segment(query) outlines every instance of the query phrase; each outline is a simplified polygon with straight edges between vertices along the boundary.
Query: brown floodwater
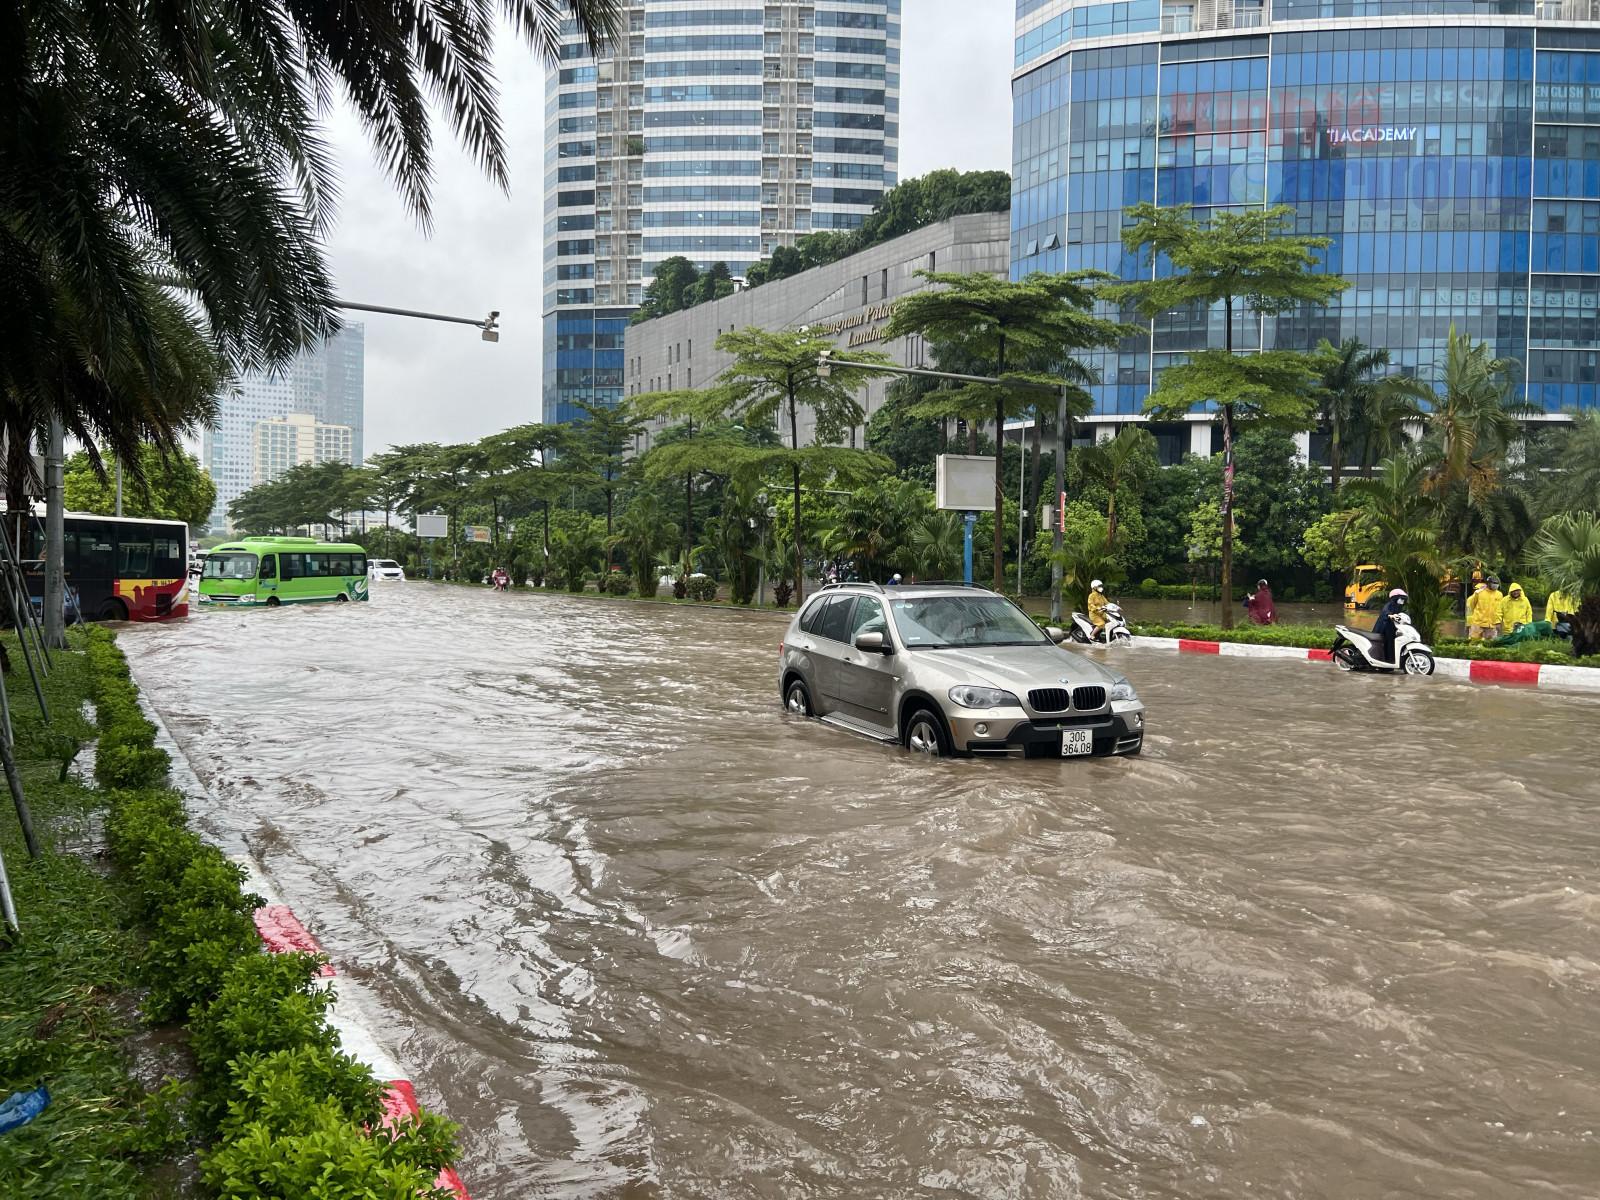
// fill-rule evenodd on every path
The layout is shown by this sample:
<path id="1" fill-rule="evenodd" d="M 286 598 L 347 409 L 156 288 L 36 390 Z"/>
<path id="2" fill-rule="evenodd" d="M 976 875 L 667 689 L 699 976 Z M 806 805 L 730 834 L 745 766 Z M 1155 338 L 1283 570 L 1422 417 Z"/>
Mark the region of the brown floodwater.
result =
<path id="1" fill-rule="evenodd" d="M 1600 792 L 1593 780 L 1600 697 L 1346 674 L 1318 664 L 1111 650 L 1150 708 L 1145 755 L 1117 761 L 923 761 L 780 712 L 774 674 L 783 620 L 765 615 L 410 584 L 376 585 L 372 604 L 211 614 L 121 633 L 137 676 L 212 792 L 199 820 L 220 841 L 246 844 L 362 993 L 423 1099 L 464 1125 L 461 1171 L 475 1197 L 844 1197 L 1337 1198 L 1594 1197 L 1600 1188 Z"/>

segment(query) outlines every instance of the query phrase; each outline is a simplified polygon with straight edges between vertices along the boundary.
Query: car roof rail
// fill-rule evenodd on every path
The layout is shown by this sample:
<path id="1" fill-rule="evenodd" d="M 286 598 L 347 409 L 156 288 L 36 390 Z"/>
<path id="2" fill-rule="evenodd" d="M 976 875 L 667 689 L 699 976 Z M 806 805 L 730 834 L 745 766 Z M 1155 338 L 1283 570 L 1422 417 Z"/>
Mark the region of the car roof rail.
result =
<path id="1" fill-rule="evenodd" d="M 870 581 L 841 581 L 837 582 L 825 583 L 816 590 L 821 591 L 838 588 L 855 587 L 862 587 L 874 589 L 880 592 L 884 591 L 883 585 Z"/>
<path id="2" fill-rule="evenodd" d="M 926 586 L 959 587 L 985 591 L 993 593 L 989 587 L 974 582 L 934 579 L 936 580 L 920 580 L 902 586 Z"/>

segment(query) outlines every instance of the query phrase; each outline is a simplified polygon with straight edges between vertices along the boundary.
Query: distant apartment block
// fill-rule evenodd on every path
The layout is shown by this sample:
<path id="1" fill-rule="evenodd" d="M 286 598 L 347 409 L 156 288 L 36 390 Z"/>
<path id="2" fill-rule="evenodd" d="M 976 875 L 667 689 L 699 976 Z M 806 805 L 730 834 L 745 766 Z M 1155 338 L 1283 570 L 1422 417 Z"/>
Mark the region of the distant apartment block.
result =
<path id="1" fill-rule="evenodd" d="M 681 254 L 703 271 L 722 261 L 736 278 L 777 249 L 813 231 L 858 228 L 881 194 L 898 181 L 901 0 L 718 0 L 700 7 L 673 0 L 628 0 L 623 33 L 596 57 L 570 21 L 564 26 L 560 58 L 546 79 L 543 420 L 573 420 L 579 403 L 614 404 L 624 396 L 624 332 L 661 260 Z"/>
<path id="2" fill-rule="evenodd" d="M 306 413 L 290 413 L 283 417 L 258 421 L 252 433 L 252 458 L 251 487 L 267 484 L 294 466 L 318 464 L 333 461 L 349 463 L 353 461 L 354 432 L 349 425 L 325 424 Z"/>
<path id="3" fill-rule="evenodd" d="M 214 531 L 225 529 L 227 505 L 256 483 L 256 430 L 259 423 L 279 420 L 293 414 L 303 414 L 325 426 L 342 426 L 349 430 L 348 460 L 357 465 L 363 461 L 364 391 L 364 325 L 352 322 L 316 350 L 301 353 L 279 372 L 248 372 L 221 396 L 218 422 L 203 436 L 202 461 L 217 487 L 217 500 L 209 523 Z"/>

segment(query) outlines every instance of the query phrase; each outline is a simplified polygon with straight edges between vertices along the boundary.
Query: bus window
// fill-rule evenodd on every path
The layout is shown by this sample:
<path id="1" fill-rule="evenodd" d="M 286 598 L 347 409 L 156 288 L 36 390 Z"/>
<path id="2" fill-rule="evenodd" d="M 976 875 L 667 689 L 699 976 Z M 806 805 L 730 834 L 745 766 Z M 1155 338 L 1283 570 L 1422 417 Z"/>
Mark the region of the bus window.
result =
<path id="1" fill-rule="evenodd" d="M 237 551 L 212 551 L 207 555 L 203 569 L 203 578 L 234 580 L 249 580 L 256 578 L 257 566 L 257 556 L 252 553 Z"/>
<path id="2" fill-rule="evenodd" d="M 304 564 L 305 555 L 298 553 L 283 553 L 278 556 L 281 578 L 286 581 L 303 577 L 307 574 Z"/>
<path id="3" fill-rule="evenodd" d="M 187 564 L 183 546 L 177 537 L 158 535 L 153 540 L 154 554 L 152 568 L 155 575 L 162 578 L 181 578 L 187 574 Z"/>
<path id="4" fill-rule="evenodd" d="M 276 556 L 270 554 L 262 555 L 260 566 L 259 579 L 276 579 Z"/>
<path id="5" fill-rule="evenodd" d="M 153 547 L 151 541 L 119 541 L 119 564 L 118 577 L 125 579 L 140 579 L 152 577 L 151 569 L 153 554 Z"/>

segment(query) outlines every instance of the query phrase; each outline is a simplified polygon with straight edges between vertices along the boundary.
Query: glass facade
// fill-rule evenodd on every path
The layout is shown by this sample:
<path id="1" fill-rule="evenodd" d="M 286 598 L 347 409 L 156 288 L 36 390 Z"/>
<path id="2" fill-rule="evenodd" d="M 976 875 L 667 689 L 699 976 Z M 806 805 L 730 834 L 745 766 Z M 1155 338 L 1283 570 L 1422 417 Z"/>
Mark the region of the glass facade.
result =
<path id="1" fill-rule="evenodd" d="M 568 20 L 558 61 L 548 74 L 545 88 L 544 420 L 571 421 L 579 402 L 613 404 L 622 397 L 622 331 L 663 258 L 684 254 L 703 271 L 722 261 L 735 276 L 814 229 L 854 229 L 897 178 L 901 0 L 705 0 L 626 0 L 626 33 L 595 57 Z"/>
<path id="2" fill-rule="evenodd" d="M 1265 320 L 1236 317 L 1235 346 L 1304 348 L 1352 337 L 1389 350 L 1399 369 L 1431 379 L 1451 325 L 1525 365 L 1527 399 L 1548 411 L 1600 405 L 1595 323 L 1600 291 L 1600 25 L 1562 13 L 1560 25 L 1511 4 L 1322 1 L 1272 4 L 1270 15 L 1199 35 L 1174 33 L 1166 0 L 1160 30 L 1073 46 L 1071 5 L 1018 4 L 1019 52 L 1033 30 L 1066 17 L 1067 36 L 1053 47 L 1036 37 L 1014 77 L 1013 274 L 1094 267 L 1128 279 L 1144 268 L 1119 243 L 1125 207 L 1141 201 L 1193 205 L 1198 213 L 1229 207 L 1291 204 L 1297 232 L 1331 237 L 1322 265 L 1353 285 L 1332 306 Z M 1165 314 L 1114 351 L 1097 355 L 1096 415 L 1137 415 L 1162 367 L 1191 349 L 1223 344 L 1221 310 Z M 1444 13 L 1498 14 L 1452 24 Z M 1315 28 L 1315 21 L 1333 16 L 1341 27 Z"/>

